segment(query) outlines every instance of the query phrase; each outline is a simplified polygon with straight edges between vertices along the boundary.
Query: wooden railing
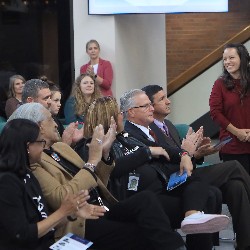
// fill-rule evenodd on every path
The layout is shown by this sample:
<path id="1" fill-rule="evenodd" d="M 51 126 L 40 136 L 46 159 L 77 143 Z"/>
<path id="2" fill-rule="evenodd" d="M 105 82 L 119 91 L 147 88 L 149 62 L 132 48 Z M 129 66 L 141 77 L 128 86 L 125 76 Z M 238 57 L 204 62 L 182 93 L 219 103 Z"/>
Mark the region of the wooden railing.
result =
<path id="1" fill-rule="evenodd" d="M 167 90 L 168 96 L 170 96 L 176 92 L 178 90 L 187 84 L 193 79 L 205 71 L 205 70 L 221 60 L 224 45 L 228 43 L 244 43 L 250 39 L 250 26 L 247 26 L 247 27 L 227 41 L 219 47 L 188 69 L 173 80 L 168 83 L 167 86 Z"/>

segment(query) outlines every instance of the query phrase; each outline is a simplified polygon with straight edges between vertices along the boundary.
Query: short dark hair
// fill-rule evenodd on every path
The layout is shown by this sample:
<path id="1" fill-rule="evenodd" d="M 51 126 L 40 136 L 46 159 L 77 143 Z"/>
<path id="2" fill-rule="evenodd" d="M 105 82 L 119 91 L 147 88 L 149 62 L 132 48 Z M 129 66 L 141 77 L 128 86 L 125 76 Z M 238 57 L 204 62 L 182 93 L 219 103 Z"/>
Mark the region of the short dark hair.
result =
<path id="1" fill-rule="evenodd" d="M 146 94 L 152 103 L 154 102 L 153 98 L 154 100 L 153 96 L 160 91 L 164 89 L 161 86 L 157 85 L 148 85 L 142 88 L 142 89 Z"/>
<path id="2" fill-rule="evenodd" d="M 38 97 L 38 94 L 39 90 L 49 88 L 49 84 L 44 81 L 39 79 L 31 79 L 26 82 L 24 88 L 23 87 L 22 98 L 22 102 L 25 103 L 27 102 L 27 98 L 29 97 L 36 98 Z"/>
<path id="3" fill-rule="evenodd" d="M 1 134 L 0 139 L 0 171 L 9 171 L 14 173 L 19 176 L 23 176 L 27 173 L 27 169 L 29 166 L 29 161 L 27 147 L 27 143 L 31 142 L 35 142 L 38 136 L 40 131 L 39 126 L 35 123 L 26 119 L 15 119 L 6 123 Z"/>

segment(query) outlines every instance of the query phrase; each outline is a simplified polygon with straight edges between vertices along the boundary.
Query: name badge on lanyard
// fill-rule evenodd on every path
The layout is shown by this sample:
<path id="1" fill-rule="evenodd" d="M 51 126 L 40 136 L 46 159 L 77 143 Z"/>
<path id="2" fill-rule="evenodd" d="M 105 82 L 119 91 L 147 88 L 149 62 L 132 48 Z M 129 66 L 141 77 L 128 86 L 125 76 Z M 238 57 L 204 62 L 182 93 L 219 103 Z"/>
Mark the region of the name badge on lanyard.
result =
<path id="1" fill-rule="evenodd" d="M 129 173 L 128 186 L 128 190 L 133 191 L 137 191 L 139 183 L 139 174 L 136 174 L 134 171 L 133 173 Z"/>

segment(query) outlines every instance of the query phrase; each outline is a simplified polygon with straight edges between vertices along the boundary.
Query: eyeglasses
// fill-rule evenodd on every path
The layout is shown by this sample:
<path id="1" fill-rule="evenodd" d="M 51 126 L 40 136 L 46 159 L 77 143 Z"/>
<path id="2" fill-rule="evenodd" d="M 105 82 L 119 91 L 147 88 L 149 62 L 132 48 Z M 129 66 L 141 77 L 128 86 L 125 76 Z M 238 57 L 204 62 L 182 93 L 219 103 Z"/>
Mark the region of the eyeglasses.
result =
<path id="1" fill-rule="evenodd" d="M 152 103 L 148 103 L 148 104 L 137 106 L 131 108 L 141 108 L 145 110 L 145 111 L 149 109 L 149 108 L 154 106 L 153 105 Z"/>
<path id="2" fill-rule="evenodd" d="M 42 140 L 38 140 L 31 143 L 42 143 L 42 147 L 45 148 L 46 144 L 46 142 L 43 138 Z"/>

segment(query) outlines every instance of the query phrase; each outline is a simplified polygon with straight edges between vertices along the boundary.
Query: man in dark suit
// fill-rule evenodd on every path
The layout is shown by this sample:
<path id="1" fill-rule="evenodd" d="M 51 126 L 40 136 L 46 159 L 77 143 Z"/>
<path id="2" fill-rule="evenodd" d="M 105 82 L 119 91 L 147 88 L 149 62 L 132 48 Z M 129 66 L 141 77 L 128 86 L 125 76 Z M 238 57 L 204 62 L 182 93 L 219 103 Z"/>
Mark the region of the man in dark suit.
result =
<path id="1" fill-rule="evenodd" d="M 208 192 L 208 186 L 204 186 L 205 183 L 201 183 L 198 178 L 191 177 L 187 182 L 187 183 L 170 192 L 166 192 L 166 180 L 170 175 L 170 174 L 179 170 L 183 171 L 185 169 L 190 177 L 192 174 L 193 164 L 187 152 L 179 148 L 166 145 L 165 148 L 171 160 L 170 162 L 161 157 L 157 158 L 152 158 L 150 165 L 146 164 L 136 169 L 136 172 L 139 176 L 139 189 L 149 189 L 157 194 L 162 202 L 163 206 L 172 206 L 166 201 L 164 201 L 167 196 L 171 196 L 182 197 L 183 199 L 184 208 L 188 207 L 195 212 L 203 209 L 206 203 Z M 127 120 L 125 124 L 125 131 L 126 131 L 141 142 L 150 147 L 154 147 L 159 150 L 163 150 L 163 147 L 159 146 L 149 128 L 148 129 L 149 124 L 153 122 L 153 107 L 145 92 L 138 90 L 131 90 L 123 95 L 120 100 L 121 102 L 121 110 Z M 184 220 L 188 218 L 189 211 L 184 209 L 186 218 Z M 202 249 L 211 249 L 210 245 L 203 246 Z"/>
<path id="2" fill-rule="evenodd" d="M 250 249 L 250 177 L 243 167 L 236 161 L 229 161 L 223 163 L 211 165 L 210 166 L 198 168 L 193 171 L 193 176 L 200 177 L 202 181 L 220 188 L 222 192 L 224 202 L 228 205 L 233 221 L 234 229 L 236 233 L 237 249 L 242 250 Z M 186 145 L 181 142 L 176 127 L 165 117 L 171 112 L 170 107 L 171 103 L 163 89 L 157 85 L 149 85 L 143 88 L 143 89 L 148 96 L 153 105 L 154 109 L 153 115 L 154 117 L 154 121 L 150 126 L 160 141 L 160 145 L 170 145 L 187 150 L 188 150 L 188 143 L 194 143 L 191 137 L 190 141 L 186 141 Z M 193 159 L 197 161 L 198 160 L 203 159 L 204 156 L 212 154 L 218 151 L 211 144 L 211 140 L 205 137 L 201 146 L 192 151 Z"/>

